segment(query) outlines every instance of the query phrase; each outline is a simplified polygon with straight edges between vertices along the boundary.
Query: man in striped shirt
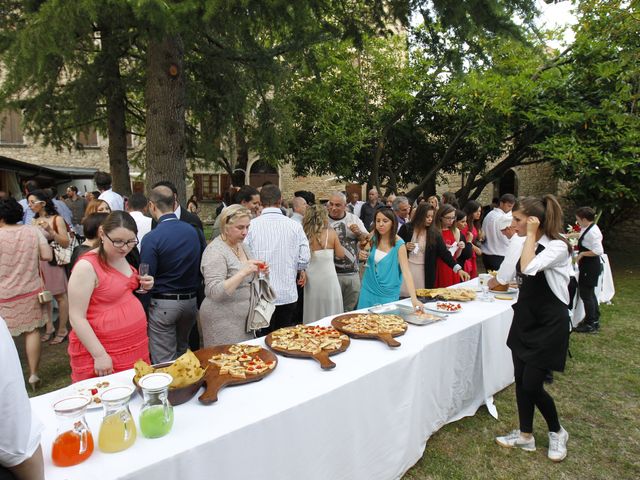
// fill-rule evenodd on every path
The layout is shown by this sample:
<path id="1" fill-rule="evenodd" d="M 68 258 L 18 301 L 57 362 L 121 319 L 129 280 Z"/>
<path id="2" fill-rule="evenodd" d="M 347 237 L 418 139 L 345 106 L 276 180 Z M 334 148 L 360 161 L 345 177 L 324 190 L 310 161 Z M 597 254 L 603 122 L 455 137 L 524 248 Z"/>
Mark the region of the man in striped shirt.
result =
<path id="1" fill-rule="evenodd" d="M 261 215 L 251 221 L 249 231 L 245 241 L 256 259 L 266 261 L 269 267 L 269 280 L 271 285 L 276 293 L 276 308 L 271 320 L 270 326 L 262 333 L 267 333 L 283 327 L 295 325 L 296 303 L 298 299 L 296 284 L 305 285 L 305 271 L 310 259 L 310 250 L 308 240 L 300 224 L 284 215 L 280 209 L 282 199 L 281 192 L 276 185 L 265 185 L 260 192 L 260 199 L 264 208 Z"/>

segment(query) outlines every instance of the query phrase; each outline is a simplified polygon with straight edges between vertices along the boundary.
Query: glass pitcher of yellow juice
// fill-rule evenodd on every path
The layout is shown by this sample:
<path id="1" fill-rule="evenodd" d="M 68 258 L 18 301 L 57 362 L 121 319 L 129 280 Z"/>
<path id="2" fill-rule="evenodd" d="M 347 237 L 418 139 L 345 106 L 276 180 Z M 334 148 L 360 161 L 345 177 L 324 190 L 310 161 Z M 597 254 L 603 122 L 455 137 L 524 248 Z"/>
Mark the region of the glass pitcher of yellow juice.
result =
<path id="1" fill-rule="evenodd" d="M 98 446 L 101 451 L 108 453 L 118 452 L 127 449 L 135 442 L 137 435 L 136 427 L 128 405 L 130 398 L 134 391 L 133 388 L 126 386 L 117 386 L 105 390 L 100 397 L 104 410 L 104 416 L 100 427 L 98 439 Z"/>

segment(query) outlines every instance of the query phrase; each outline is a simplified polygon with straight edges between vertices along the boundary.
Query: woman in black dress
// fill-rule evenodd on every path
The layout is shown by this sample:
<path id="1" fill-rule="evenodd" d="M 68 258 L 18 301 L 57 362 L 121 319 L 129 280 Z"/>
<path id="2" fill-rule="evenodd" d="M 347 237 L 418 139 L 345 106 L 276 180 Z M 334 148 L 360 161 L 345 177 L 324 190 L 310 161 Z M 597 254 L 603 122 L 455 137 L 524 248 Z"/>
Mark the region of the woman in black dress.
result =
<path id="1" fill-rule="evenodd" d="M 436 263 L 437 258 L 441 258 L 443 262 L 459 275 L 461 281 L 469 280 L 469 276 L 457 263 L 447 248 L 440 232 L 433 223 L 435 213 L 435 209 L 429 204 L 423 203 L 417 206 L 416 212 L 412 221 L 405 224 L 399 230 L 398 234 L 407 244 L 407 252 L 413 252 L 417 244 L 419 249 L 424 255 L 424 266 L 423 270 L 424 278 L 424 288 L 430 289 L 434 288 L 436 272 Z"/>
<path id="2" fill-rule="evenodd" d="M 520 428 L 504 436 L 497 437 L 495 442 L 504 447 L 518 447 L 528 451 L 535 451 L 535 440 L 533 436 L 533 418 L 535 407 L 542 413 L 549 430 L 549 459 L 556 462 L 562 461 L 567 453 L 568 433 L 559 423 L 556 407 L 552 397 L 544 390 L 544 379 L 550 370 L 563 371 L 568 347 L 570 326 L 569 307 L 569 279 L 571 251 L 569 244 L 562 235 L 563 216 L 561 208 L 553 194 L 541 198 L 527 197 L 516 204 L 513 210 L 513 226 L 519 236 L 525 237 L 524 242 L 511 242 L 504 263 L 514 265 L 520 290 L 517 302 L 513 306 L 514 316 L 507 340 L 507 344 L 512 352 Z M 488 285 L 493 288 L 496 281 L 492 279 Z"/>

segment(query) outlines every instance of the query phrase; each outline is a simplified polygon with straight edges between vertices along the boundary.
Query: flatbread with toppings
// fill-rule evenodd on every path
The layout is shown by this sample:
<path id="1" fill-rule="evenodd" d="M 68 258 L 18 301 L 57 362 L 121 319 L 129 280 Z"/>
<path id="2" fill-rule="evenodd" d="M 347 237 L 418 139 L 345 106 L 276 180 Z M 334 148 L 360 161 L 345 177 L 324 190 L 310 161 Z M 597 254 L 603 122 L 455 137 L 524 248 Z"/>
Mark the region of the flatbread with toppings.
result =
<path id="1" fill-rule="evenodd" d="M 219 375 L 229 375 L 235 378 L 245 379 L 249 376 L 254 376 L 272 369 L 276 367 L 276 361 L 265 361 L 257 355 L 263 348 L 259 346 L 238 344 L 232 345 L 228 348 L 228 353 L 222 352 L 213 354 L 207 361 L 219 368 Z"/>
<path id="2" fill-rule="evenodd" d="M 331 327 L 297 325 L 294 327 L 285 327 L 271 333 L 271 348 L 276 350 L 280 349 L 288 351 L 299 351 L 313 354 L 317 354 L 324 350 L 329 351 L 338 350 L 342 347 L 343 341 L 348 340 L 347 336 L 338 332 L 335 328 Z"/>
<path id="3" fill-rule="evenodd" d="M 350 338 L 332 327 L 299 325 L 292 327 L 287 327 L 274 331 L 265 338 L 266 345 L 284 356 L 312 358 L 319 362 L 321 367 L 326 370 L 335 368 L 336 364 L 330 360 L 329 356 L 335 355 L 346 350 L 350 344 Z"/>
<path id="4" fill-rule="evenodd" d="M 435 299 L 453 301 L 471 301 L 476 299 L 476 293 L 473 289 L 463 288 L 436 288 L 432 289 L 417 289 L 415 294 L 419 297 L 431 298 Z"/>
<path id="5" fill-rule="evenodd" d="M 400 316 L 396 315 L 373 314 L 369 313 L 356 315 L 342 320 L 342 330 L 350 333 L 361 334 L 397 334 L 404 333 L 407 328 L 407 324 Z"/>

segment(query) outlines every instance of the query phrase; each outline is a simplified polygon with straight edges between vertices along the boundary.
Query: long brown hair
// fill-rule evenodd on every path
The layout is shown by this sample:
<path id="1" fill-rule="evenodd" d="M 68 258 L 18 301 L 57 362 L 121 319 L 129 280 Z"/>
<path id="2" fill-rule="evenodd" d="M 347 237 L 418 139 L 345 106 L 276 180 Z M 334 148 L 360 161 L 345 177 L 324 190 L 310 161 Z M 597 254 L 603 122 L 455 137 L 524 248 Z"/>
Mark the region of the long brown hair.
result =
<path id="1" fill-rule="evenodd" d="M 387 218 L 392 221 L 392 226 L 390 232 L 390 246 L 394 247 L 396 242 L 396 238 L 398 222 L 396 216 L 391 207 L 384 207 L 379 209 L 375 212 L 373 226 L 374 224 L 374 233 L 375 245 L 380 245 L 381 236 L 375 227 L 375 221 L 378 214 L 381 214 Z"/>
<path id="2" fill-rule="evenodd" d="M 570 254 L 572 250 L 570 244 L 563 234 L 563 214 L 562 209 L 558 201 L 554 195 L 548 194 L 541 198 L 535 197 L 526 197 L 517 201 L 513 209 L 515 211 L 521 211 L 527 216 L 532 216 L 538 218 L 540 222 L 539 228 L 549 239 L 564 241 Z"/>
<path id="3" fill-rule="evenodd" d="M 455 207 L 449 204 L 442 204 L 437 211 L 433 223 L 441 232 L 443 229 L 443 225 L 442 218 L 446 215 L 452 212 L 456 211 Z M 455 220 L 453 225 L 455 224 Z"/>
<path id="4" fill-rule="evenodd" d="M 425 222 L 427 216 L 429 211 L 433 211 L 435 217 L 435 208 L 431 205 L 425 202 L 419 204 L 416 209 L 415 214 L 411 222 L 414 232 L 419 234 L 427 229 Z"/>
<path id="5" fill-rule="evenodd" d="M 114 230 L 121 227 L 131 231 L 137 236 L 138 231 L 136 223 L 129 213 L 118 210 L 109 214 L 102 224 L 101 226 L 102 230 L 105 234 L 108 234 Z M 102 239 L 99 236 L 98 258 L 101 265 L 106 269 L 111 269 L 108 263 L 107 258 Z"/>
<path id="6" fill-rule="evenodd" d="M 479 231 L 481 227 L 481 223 L 480 219 L 476 220 L 473 218 L 476 212 L 481 208 L 481 204 L 474 200 L 469 200 L 465 205 L 463 209 L 467 217 L 467 223 L 469 231 L 474 227 Z"/>

